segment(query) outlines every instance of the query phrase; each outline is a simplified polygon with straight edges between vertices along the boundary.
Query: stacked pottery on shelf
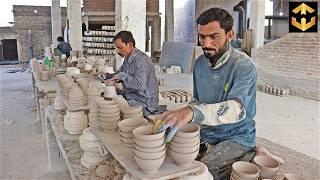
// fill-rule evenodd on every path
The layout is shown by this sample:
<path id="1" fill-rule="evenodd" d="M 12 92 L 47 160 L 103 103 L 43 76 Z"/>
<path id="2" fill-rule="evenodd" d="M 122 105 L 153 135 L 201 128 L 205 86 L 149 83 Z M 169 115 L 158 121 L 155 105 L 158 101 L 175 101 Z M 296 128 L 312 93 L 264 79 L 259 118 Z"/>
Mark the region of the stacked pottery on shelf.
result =
<path id="1" fill-rule="evenodd" d="M 105 86 L 104 89 L 104 97 L 108 99 L 112 99 L 113 97 L 117 96 L 116 87 L 114 86 Z"/>
<path id="2" fill-rule="evenodd" d="M 143 172 L 148 173 L 155 173 L 161 166 L 166 156 L 166 151 L 164 139 L 165 131 L 158 133 L 154 134 L 152 133 L 153 125 L 148 125 L 144 126 L 141 126 L 133 130 L 134 142 L 134 159 L 137 165 Z"/>
<path id="3" fill-rule="evenodd" d="M 280 163 L 277 161 L 273 159 L 269 156 L 263 156 L 259 155 L 261 156 L 255 156 L 253 160 L 253 163 L 259 167 L 260 171 L 259 177 L 263 179 L 272 179 L 276 178 L 278 171 L 280 167 Z"/>
<path id="4" fill-rule="evenodd" d="M 87 116 L 84 111 L 80 111 L 72 112 L 67 111 L 67 112 L 64 118 L 64 127 L 66 131 L 70 134 L 81 134 L 83 129 L 87 128 L 88 126 L 88 121 Z"/>
<path id="5" fill-rule="evenodd" d="M 45 71 L 45 70 L 41 72 L 41 80 L 44 81 L 48 81 L 50 76 L 48 75 L 50 75 L 49 71 Z"/>
<path id="6" fill-rule="evenodd" d="M 142 106 L 133 106 L 123 109 L 121 109 L 121 119 L 124 119 L 136 117 L 143 117 L 143 113 Z"/>
<path id="7" fill-rule="evenodd" d="M 105 147 L 93 133 L 91 128 L 89 127 L 85 129 L 84 128 L 82 135 L 80 135 L 79 140 L 80 148 L 85 151 L 84 152 L 83 156 L 81 158 L 81 163 L 84 167 L 88 168 L 91 166 L 95 166 L 99 164 L 99 163 L 103 161 L 107 158 L 108 152 Z"/>
<path id="8" fill-rule="evenodd" d="M 86 105 L 86 101 L 85 96 L 83 92 L 80 87 L 76 84 L 74 84 L 69 93 L 69 99 L 68 104 L 71 109 L 78 109 L 85 106 Z"/>
<path id="9" fill-rule="evenodd" d="M 86 95 L 88 94 L 89 80 L 89 78 L 79 78 L 75 80 L 77 81 L 75 82 L 77 82 L 79 86 Z"/>
<path id="10" fill-rule="evenodd" d="M 128 118 L 130 119 L 125 119 L 121 121 L 118 123 L 120 138 L 120 142 L 124 147 L 131 148 L 133 147 L 134 143 L 132 131 L 136 128 L 143 125 L 147 122 L 147 120 L 143 118 Z"/>
<path id="11" fill-rule="evenodd" d="M 67 109 L 66 108 L 66 107 L 61 96 L 57 96 L 54 100 L 54 106 L 55 110 L 60 111 Z"/>
<path id="12" fill-rule="evenodd" d="M 257 166 L 249 162 L 243 161 L 238 161 L 232 164 L 232 170 L 230 180 L 244 180 L 242 179 L 251 180 L 258 180 L 259 176 L 260 170 Z"/>
<path id="13" fill-rule="evenodd" d="M 98 122 L 98 106 L 96 100 L 92 101 L 91 100 L 89 104 L 88 102 L 89 109 L 89 113 L 88 115 L 89 121 L 89 126 L 93 128 L 99 129 L 100 127 L 99 123 Z"/>
<path id="14" fill-rule="evenodd" d="M 71 77 L 64 74 L 60 74 L 62 75 L 57 75 L 58 83 L 58 84 L 60 87 L 63 95 L 66 99 L 69 98 L 69 93 L 73 85 L 76 85 L 76 83 L 74 83 L 74 81 Z"/>
<path id="15" fill-rule="evenodd" d="M 194 123 L 190 123 L 181 127 L 177 132 L 170 143 L 169 144 L 169 153 L 171 157 L 178 166 L 185 167 L 189 167 L 197 156 L 199 151 L 200 143 L 200 126 Z"/>
<path id="16" fill-rule="evenodd" d="M 118 96 L 114 96 L 112 99 L 118 103 L 120 108 L 120 111 L 122 111 L 122 110 L 130 107 L 128 103 L 125 98 L 121 95 L 116 95 Z"/>
<path id="17" fill-rule="evenodd" d="M 97 101 L 98 109 L 98 122 L 100 126 L 101 129 L 105 132 L 114 132 L 118 127 L 118 123 L 120 119 L 120 112 L 119 105 L 117 102 L 113 101 L 99 100 L 101 101 Z"/>

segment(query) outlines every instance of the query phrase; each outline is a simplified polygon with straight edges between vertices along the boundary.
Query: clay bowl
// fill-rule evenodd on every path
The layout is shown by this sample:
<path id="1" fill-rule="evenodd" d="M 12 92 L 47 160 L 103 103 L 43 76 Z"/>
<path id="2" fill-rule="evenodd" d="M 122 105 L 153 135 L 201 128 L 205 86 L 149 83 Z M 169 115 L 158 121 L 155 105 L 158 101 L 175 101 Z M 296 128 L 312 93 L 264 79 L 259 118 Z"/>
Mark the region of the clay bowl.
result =
<path id="1" fill-rule="evenodd" d="M 130 149 L 134 147 L 134 144 L 132 143 L 126 143 L 121 140 L 123 139 L 120 139 L 121 146 L 122 145 L 125 147 Z"/>
<path id="2" fill-rule="evenodd" d="M 260 172 L 259 168 L 255 165 L 251 163 L 243 161 L 238 161 L 232 164 L 232 172 L 236 175 L 241 177 L 242 178 L 256 178 L 258 177 Z"/>
<path id="3" fill-rule="evenodd" d="M 140 151 L 135 148 L 132 150 L 134 151 L 134 155 L 140 158 L 145 159 L 158 159 L 164 155 L 165 155 L 166 151 L 166 149 L 163 150 L 158 152 L 146 152 Z"/>
<path id="4" fill-rule="evenodd" d="M 279 169 L 280 165 L 281 164 L 277 161 L 268 156 L 255 156 L 253 160 L 254 164 L 255 164 L 259 167 L 260 171 L 260 177 L 263 178 L 270 178 L 274 177 Z"/>
<path id="5" fill-rule="evenodd" d="M 157 147 L 150 148 L 142 147 L 136 144 L 134 144 L 135 149 L 136 149 L 142 152 L 151 152 L 149 153 L 155 152 L 159 152 L 164 150 L 165 149 L 165 145 L 166 145 L 164 142 L 163 144 Z"/>
<path id="6" fill-rule="evenodd" d="M 143 112 L 142 111 L 142 106 L 131 106 L 133 107 L 129 107 L 127 108 L 122 110 L 122 113 L 125 115 L 135 114 Z"/>
<path id="7" fill-rule="evenodd" d="M 146 123 L 146 119 L 142 118 L 130 118 L 128 119 L 124 119 L 118 123 L 118 125 L 121 131 L 126 132 L 132 132 L 132 130 L 139 126 L 141 126 Z"/>
<path id="8" fill-rule="evenodd" d="M 165 155 L 163 155 L 163 156 L 157 159 L 148 159 L 150 160 L 140 158 L 136 156 L 134 156 L 134 158 L 136 162 L 136 163 L 141 170 L 145 173 L 155 173 L 161 166 L 165 158 Z"/>
<path id="9" fill-rule="evenodd" d="M 134 140 L 135 144 L 137 144 L 139 146 L 147 148 L 152 148 L 160 146 L 164 143 L 164 138 L 159 139 L 157 140 L 147 141 L 136 139 L 134 136 Z"/>
<path id="10" fill-rule="evenodd" d="M 175 135 L 177 137 L 188 138 L 192 138 L 198 136 L 199 136 L 200 130 L 200 126 L 195 123 L 190 123 L 185 125 L 180 128 L 179 129 Z"/>
<path id="11" fill-rule="evenodd" d="M 169 148 L 175 152 L 180 153 L 191 153 L 195 151 L 199 148 L 200 142 L 194 146 L 186 147 L 178 147 L 174 146 L 171 144 L 170 143 Z"/>
<path id="12" fill-rule="evenodd" d="M 138 127 L 133 130 L 133 134 L 135 138 L 135 139 L 145 141 L 153 141 L 161 139 L 165 138 L 164 137 L 165 131 L 163 131 L 159 133 L 154 134 L 152 133 L 153 125 L 145 125 L 147 126 L 142 126 Z"/>
<path id="13" fill-rule="evenodd" d="M 101 127 L 104 132 L 113 132 L 118 128 L 118 124 L 117 120 L 116 122 L 108 122 L 98 121 L 99 126 Z"/>
<path id="14" fill-rule="evenodd" d="M 140 113 L 128 115 L 124 115 L 120 116 L 123 118 L 121 119 L 125 119 L 137 117 L 143 117 L 143 112 Z"/>
<path id="15" fill-rule="evenodd" d="M 118 111 L 114 113 L 104 113 L 100 112 L 97 110 L 98 113 L 100 117 L 107 118 L 120 117 L 120 111 Z"/>
<path id="16" fill-rule="evenodd" d="M 98 114 L 98 119 L 99 121 L 108 122 L 114 122 L 118 123 L 120 119 L 119 115 L 118 117 L 114 117 L 108 118 L 100 117 Z"/>
<path id="17" fill-rule="evenodd" d="M 119 128 L 119 131 L 120 137 L 128 138 L 133 139 L 133 134 L 131 133 L 122 132 Z"/>
<path id="18" fill-rule="evenodd" d="M 172 140 L 172 142 L 181 143 L 191 143 L 195 141 L 200 140 L 200 134 L 192 138 L 185 138 L 174 136 Z"/>
<path id="19" fill-rule="evenodd" d="M 120 140 L 125 143 L 128 144 L 134 144 L 134 140 L 132 138 L 128 138 L 122 137 L 120 134 Z"/>
<path id="20" fill-rule="evenodd" d="M 99 100 L 97 102 L 98 107 L 103 109 L 106 108 L 119 107 L 119 104 L 117 102 L 113 101 Z"/>
<path id="21" fill-rule="evenodd" d="M 171 157 L 177 165 L 183 167 L 187 167 L 191 166 L 192 163 L 198 154 L 199 150 L 199 147 L 196 151 L 189 153 L 179 153 L 174 151 L 170 149 L 169 148 L 169 153 Z"/>
<path id="22" fill-rule="evenodd" d="M 298 175 L 290 173 L 286 173 L 284 176 L 284 180 L 306 180 L 306 179 Z"/>
<path id="23" fill-rule="evenodd" d="M 98 110 L 99 113 L 106 114 L 113 114 L 119 112 L 119 108 L 116 107 L 112 108 L 107 108 L 103 109 L 99 107 Z"/>
<path id="24" fill-rule="evenodd" d="M 200 143 L 200 139 L 197 139 L 193 141 L 188 143 L 180 143 L 172 141 L 168 144 L 171 146 L 173 146 L 179 148 L 186 148 L 195 146 Z"/>

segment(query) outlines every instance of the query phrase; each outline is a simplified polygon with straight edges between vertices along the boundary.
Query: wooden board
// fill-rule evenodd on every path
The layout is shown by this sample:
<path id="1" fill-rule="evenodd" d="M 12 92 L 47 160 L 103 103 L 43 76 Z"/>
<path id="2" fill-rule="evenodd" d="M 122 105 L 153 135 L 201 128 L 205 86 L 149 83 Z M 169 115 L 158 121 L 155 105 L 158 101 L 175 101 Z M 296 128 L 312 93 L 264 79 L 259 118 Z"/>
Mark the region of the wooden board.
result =
<path id="1" fill-rule="evenodd" d="M 191 167 L 184 168 L 177 166 L 168 155 L 160 168 L 156 173 L 148 174 L 144 173 L 139 169 L 134 160 L 132 154 L 132 150 L 126 148 L 120 144 L 120 136 L 118 131 L 111 133 L 106 133 L 100 130 L 96 129 L 93 132 L 100 140 L 114 157 L 126 170 L 129 173 L 134 177 L 141 179 L 155 179 L 159 180 L 164 179 L 169 179 L 179 177 L 188 174 L 196 172 L 200 169 L 203 163 L 196 161 L 193 162 Z"/>

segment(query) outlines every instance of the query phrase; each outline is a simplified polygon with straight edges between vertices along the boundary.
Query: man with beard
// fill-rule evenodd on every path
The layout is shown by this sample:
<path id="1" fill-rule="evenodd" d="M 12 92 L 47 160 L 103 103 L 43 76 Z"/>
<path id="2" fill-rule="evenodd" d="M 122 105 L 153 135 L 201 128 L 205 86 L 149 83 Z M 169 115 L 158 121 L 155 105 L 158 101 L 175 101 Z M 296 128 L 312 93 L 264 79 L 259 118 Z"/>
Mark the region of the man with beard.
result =
<path id="1" fill-rule="evenodd" d="M 158 106 L 159 99 L 158 95 L 159 91 L 156 78 L 154 65 L 150 57 L 149 57 L 144 53 L 139 50 L 135 47 L 135 41 L 131 32 L 127 31 L 121 31 L 114 37 L 113 41 L 116 51 L 124 60 L 123 64 L 120 68 L 116 73 L 112 75 L 108 75 L 110 79 L 105 81 L 106 85 L 115 85 L 115 82 L 122 82 L 123 88 L 117 91 L 126 98 L 130 106 L 143 105 L 144 116 L 158 112 L 159 104 Z"/>
<path id="2" fill-rule="evenodd" d="M 230 42 L 234 35 L 232 28 L 233 24 L 233 18 L 227 11 L 219 8 L 210 8 L 201 14 L 197 20 L 197 28 L 199 37 L 199 41 L 204 52 L 196 61 L 193 68 L 193 93 L 194 101 L 186 107 L 174 111 L 162 113 L 160 127 L 154 128 L 162 131 L 170 127 L 170 131 L 166 138 L 169 142 L 176 132 L 181 126 L 190 122 L 198 123 L 201 127 L 201 140 L 213 146 L 211 150 L 201 147 L 198 158 L 207 165 L 210 172 L 215 180 L 224 179 L 229 179 L 231 171 L 231 164 L 239 160 L 249 161 L 254 155 L 254 151 L 256 141 L 254 117 L 256 113 L 256 80 L 257 78 L 256 69 L 251 59 L 245 54 L 231 47 Z M 203 156 L 201 160 L 201 152 Z"/>

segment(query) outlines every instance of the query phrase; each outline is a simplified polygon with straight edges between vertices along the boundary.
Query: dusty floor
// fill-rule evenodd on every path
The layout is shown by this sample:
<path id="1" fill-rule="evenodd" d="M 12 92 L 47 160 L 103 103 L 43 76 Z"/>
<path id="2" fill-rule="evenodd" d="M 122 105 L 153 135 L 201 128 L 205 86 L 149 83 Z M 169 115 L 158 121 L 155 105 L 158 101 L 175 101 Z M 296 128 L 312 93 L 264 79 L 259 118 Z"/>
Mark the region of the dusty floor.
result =
<path id="1" fill-rule="evenodd" d="M 4 73 L 14 66 L 0 66 L 1 96 L 1 120 L 0 124 L 1 134 L 0 150 L 1 156 L 0 179 L 14 180 L 19 179 L 60 180 L 70 178 L 65 172 L 49 172 L 47 164 L 48 160 L 45 139 L 42 139 L 41 128 L 40 124 L 36 119 L 35 103 L 32 95 L 31 78 L 31 74 L 26 72 L 13 74 Z M 316 179 L 320 179 L 319 170 L 320 170 L 319 139 L 320 125 L 319 114 L 319 102 L 291 96 L 282 98 L 262 93 L 257 93 L 257 115 L 256 119 L 257 125 L 258 144 L 263 145 L 274 153 L 281 156 L 286 162 L 281 172 L 289 172 L 301 174 Z M 165 83 L 176 85 L 178 84 L 180 88 L 192 87 L 189 76 L 181 75 L 183 76 L 172 78 L 172 82 Z"/>
<path id="2" fill-rule="evenodd" d="M 69 179 L 69 177 L 66 173 L 54 172 L 50 172 L 47 165 L 48 160 L 47 155 L 46 143 L 44 139 L 42 139 L 41 126 L 39 122 L 37 121 L 36 116 L 35 102 L 33 98 L 31 82 L 31 74 L 26 72 L 11 74 L 6 72 L 6 70 L 11 69 L 16 66 L 0 66 L 0 77 L 1 85 L 0 89 L 1 93 L 1 120 L 0 124 L 1 128 L 1 143 L 0 147 L 1 155 L 0 180 L 33 179 L 46 180 Z"/>

